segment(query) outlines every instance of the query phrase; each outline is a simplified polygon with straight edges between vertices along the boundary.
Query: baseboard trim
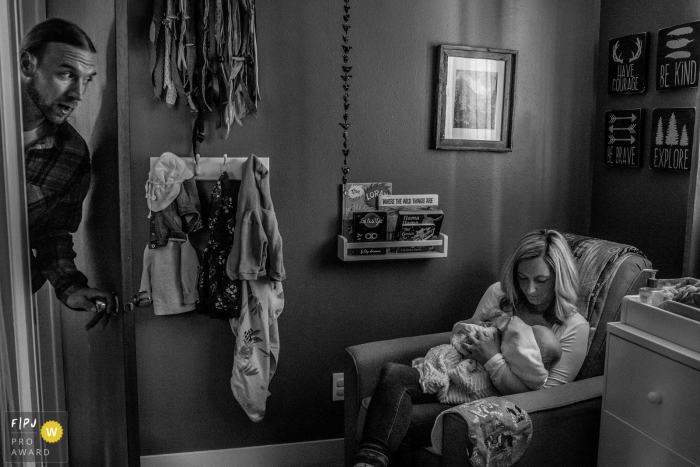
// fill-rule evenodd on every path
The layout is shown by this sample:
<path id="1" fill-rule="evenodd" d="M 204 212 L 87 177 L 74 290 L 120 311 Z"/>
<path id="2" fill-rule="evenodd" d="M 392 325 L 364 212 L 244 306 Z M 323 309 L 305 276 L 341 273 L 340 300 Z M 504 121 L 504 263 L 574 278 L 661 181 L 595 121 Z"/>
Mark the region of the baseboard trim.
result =
<path id="1" fill-rule="evenodd" d="M 344 463 L 344 440 L 340 438 L 328 440 L 259 446 L 218 450 L 176 453 L 141 457 L 141 467 L 189 467 L 196 465 L 211 467 L 317 467 L 341 467 Z"/>

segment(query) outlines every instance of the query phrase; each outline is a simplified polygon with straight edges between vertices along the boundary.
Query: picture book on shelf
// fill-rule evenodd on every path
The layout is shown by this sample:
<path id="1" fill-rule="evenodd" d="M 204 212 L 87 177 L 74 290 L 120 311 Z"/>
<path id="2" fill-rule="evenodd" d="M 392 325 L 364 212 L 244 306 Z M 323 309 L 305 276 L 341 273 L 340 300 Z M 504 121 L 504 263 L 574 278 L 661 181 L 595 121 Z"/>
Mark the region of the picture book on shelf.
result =
<path id="1" fill-rule="evenodd" d="M 353 213 L 358 212 L 378 211 L 377 204 L 379 196 L 384 195 L 392 194 L 392 182 L 360 182 L 341 185 L 341 194 L 342 198 L 341 207 L 342 211 L 341 218 L 341 234 L 346 237 L 349 241 L 353 242 Z"/>
<path id="2" fill-rule="evenodd" d="M 382 210 L 387 212 L 387 240 L 396 240 L 395 235 L 399 212 L 403 210 L 409 210 L 413 211 L 424 210 L 438 210 L 438 195 L 434 194 L 415 194 L 393 195 L 380 195 L 378 200 L 377 209 Z"/>
<path id="3" fill-rule="evenodd" d="M 353 235 L 352 242 L 382 242 L 386 241 L 386 224 L 387 214 L 383 211 L 369 211 L 365 212 L 357 212 L 353 213 Z M 367 248 L 349 250 L 349 255 L 365 255 L 386 254 L 387 248 L 373 248 L 370 244 Z"/>
<path id="4" fill-rule="evenodd" d="M 401 241 L 419 241 L 433 239 L 438 237 L 444 216 L 443 210 L 403 210 L 399 211 L 396 227 L 396 240 Z M 436 250 L 434 246 L 411 246 L 409 247 L 400 247 L 396 248 L 396 252 L 400 253 L 411 252 L 432 251 Z"/>

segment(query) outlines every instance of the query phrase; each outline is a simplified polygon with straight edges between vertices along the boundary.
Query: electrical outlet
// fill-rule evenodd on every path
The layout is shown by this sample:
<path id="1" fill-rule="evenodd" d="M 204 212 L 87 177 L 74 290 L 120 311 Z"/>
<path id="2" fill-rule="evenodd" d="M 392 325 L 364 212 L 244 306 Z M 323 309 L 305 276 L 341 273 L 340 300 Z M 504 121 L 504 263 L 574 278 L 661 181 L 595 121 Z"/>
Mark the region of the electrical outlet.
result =
<path id="1" fill-rule="evenodd" d="M 344 401 L 344 373 L 334 373 L 332 377 L 332 401 Z"/>

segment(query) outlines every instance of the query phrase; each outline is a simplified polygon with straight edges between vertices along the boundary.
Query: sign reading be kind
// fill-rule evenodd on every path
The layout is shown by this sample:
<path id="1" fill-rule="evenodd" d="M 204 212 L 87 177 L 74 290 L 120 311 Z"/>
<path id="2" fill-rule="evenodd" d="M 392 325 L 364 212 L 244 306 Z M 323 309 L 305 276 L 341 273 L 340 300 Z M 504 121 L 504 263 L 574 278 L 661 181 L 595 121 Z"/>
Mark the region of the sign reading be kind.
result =
<path id="1" fill-rule="evenodd" d="M 698 86 L 698 60 L 700 56 L 700 21 L 659 30 L 657 53 L 656 78 L 656 90 L 666 90 Z"/>

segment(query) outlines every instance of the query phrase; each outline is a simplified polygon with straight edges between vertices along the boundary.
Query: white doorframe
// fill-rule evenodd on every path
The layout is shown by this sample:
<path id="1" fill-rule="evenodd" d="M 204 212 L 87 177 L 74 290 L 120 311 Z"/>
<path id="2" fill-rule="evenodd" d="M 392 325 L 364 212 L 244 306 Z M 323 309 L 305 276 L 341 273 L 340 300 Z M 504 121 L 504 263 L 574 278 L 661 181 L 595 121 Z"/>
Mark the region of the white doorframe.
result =
<path id="1" fill-rule="evenodd" d="M 2 163 L 0 167 L 0 257 L 8 259 L 0 262 L 0 297 L 6 335 L 2 336 L 8 346 L 9 368 L 12 390 L 16 397 L 14 408 L 18 411 L 29 412 L 39 410 L 41 397 L 41 384 L 38 377 L 37 330 L 33 314 L 30 278 L 29 253 L 25 189 L 24 159 L 22 146 L 21 105 L 18 63 L 20 25 L 18 0 L 0 0 L 0 100 L 0 143 L 2 147 Z M 2 414 L 4 428 L 5 416 L 3 407 Z"/>

